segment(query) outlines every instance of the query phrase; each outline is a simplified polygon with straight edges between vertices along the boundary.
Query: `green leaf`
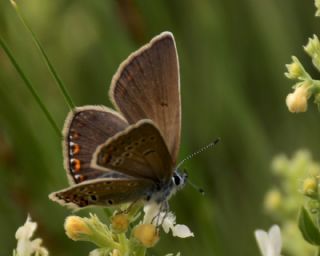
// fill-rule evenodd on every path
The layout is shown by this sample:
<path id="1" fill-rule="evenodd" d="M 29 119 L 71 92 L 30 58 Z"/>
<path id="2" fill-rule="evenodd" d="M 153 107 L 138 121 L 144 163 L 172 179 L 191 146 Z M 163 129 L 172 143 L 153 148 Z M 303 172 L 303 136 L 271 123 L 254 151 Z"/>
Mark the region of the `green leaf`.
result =
<path id="1" fill-rule="evenodd" d="M 303 206 L 300 211 L 299 218 L 298 222 L 299 228 L 305 240 L 311 244 L 320 246 L 320 232 L 317 226 L 315 225 L 308 212 Z"/>

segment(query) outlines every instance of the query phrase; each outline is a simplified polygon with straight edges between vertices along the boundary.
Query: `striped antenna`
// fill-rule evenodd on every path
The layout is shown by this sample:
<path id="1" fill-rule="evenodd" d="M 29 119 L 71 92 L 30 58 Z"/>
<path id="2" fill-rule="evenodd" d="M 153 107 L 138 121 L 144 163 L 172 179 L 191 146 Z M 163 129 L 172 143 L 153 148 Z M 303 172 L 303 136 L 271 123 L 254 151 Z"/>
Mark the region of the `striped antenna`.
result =
<path id="1" fill-rule="evenodd" d="M 217 138 L 217 139 L 205 146 L 201 148 L 197 151 L 196 151 L 189 155 L 185 158 L 177 165 L 176 169 L 178 169 L 188 160 L 189 160 L 199 154 L 205 151 L 210 148 L 215 146 L 220 140 L 220 138 Z"/>

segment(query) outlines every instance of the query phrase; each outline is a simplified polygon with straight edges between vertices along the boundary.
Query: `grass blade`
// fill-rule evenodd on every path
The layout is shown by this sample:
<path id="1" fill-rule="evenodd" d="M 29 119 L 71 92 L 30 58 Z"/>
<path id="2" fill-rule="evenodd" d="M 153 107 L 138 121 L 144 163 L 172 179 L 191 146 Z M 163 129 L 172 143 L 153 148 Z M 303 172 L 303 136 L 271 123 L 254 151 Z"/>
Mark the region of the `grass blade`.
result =
<path id="1" fill-rule="evenodd" d="M 37 48 L 40 52 L 45 63 L 49 71 L 56 82 L 70 109 L 73 109 L 75 106 L 66 88 L 66 87 L 58 75 L 48 57 L 45 51 L 41 45 L 39 40 L 38 39 L 35 34 L 25 20 L 17 4 L 14 0 L 10 1 L 22 23 L 28 32 L 30 33 L 33 40 Z"/>
<path id="2" fill-rule="evenodd" d="M 0 37 L 0 44 L 3 49 L 7 55 L 13 65 L 26 85 L 29 90 L 41 109 L 50 123 L 54 129 L 59 138 L 60 136 L 61 138 L 61 134 L 60 130 L 50 114 L 40 98 L 38 94 L 32 85 L 30 81 L 26 76 L 19 65 L 18 64 L 15 58 L 1 36 Z"/>

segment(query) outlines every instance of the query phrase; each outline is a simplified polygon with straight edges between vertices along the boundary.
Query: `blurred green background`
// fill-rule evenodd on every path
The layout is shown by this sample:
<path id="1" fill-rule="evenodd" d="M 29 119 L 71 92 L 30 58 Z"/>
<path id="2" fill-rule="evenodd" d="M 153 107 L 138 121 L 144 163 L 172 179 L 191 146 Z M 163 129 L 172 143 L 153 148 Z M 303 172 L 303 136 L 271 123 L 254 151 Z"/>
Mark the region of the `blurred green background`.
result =
<path id="1" fill-rule="evenodd" d="M 148 253 L 155 255 L 181 251 L 182 255 L 259 255 L 253 234 L 255 228 L 268 228 L 272 222 L 262 211 L 263 194 L 275 181 L 270 172 L 270 162 L 273 156 L 281 152 L 290 154 L 299 148 L 309 148 L 319 161 L 318 151 L 320 139 L 318 113 L 313 104 L 308 112 L 302 115 L 293 115 L 288 112 L 284 101 L 292 83 L 284 78 L 285 64 L 290 62 L 290 56 L 294 54 L 317 76 L 302 48 L 312 34 L 319 32 L 320 20 L 314 17 L 315 9 L 312 1 L 290 0 L 246 0 L 242 1 L 226 0 L 185 0 L 145 1 L 141 0 L 97 1 L 28 0 L 19 2 L 22 11 L 66 85 L 76 105 L 99 104 L 110 106 L 108 91 L 111 78 L 120 63 L 132 52 L 162 31 L 169 30 L 175 35 L 181 65 L 182 127 L 181 158 L 218 137 L 223 139 L 214 150 L 210 150 L 186 163 L 191 180 L 206 190 L 206 197 L 202 196 L 189 186 L 170 200 L 171 208 L 177 214 L 177 222 L 187 224 L 195 234 L 194 239 L 176 239 L 163 234 L 160 243 Z M 71 212 L 48 200 L 49 193 L 67 186 L 67 181 L 63 165 L 61 143 L 4 52 L 0 49 L 0 231 L 1 255 L 10 255 L 16 244 L 14 237 L 16 229 L 23 224 L 28 213 L 40 224 L 36 235 L 41 236 L 52 255 L 87 255 L 92 246 L 83 242 L 73 242 L 64 235 L 63 221 Z M 26 73 L 30 78 L 59 126 L 62 127 L 68 108 L 44 64 L 30 37 L 17 17 L 8 0 L 0 0 L 0 31 Z M 85 211 L 78 214 L 88 215 Z"/>

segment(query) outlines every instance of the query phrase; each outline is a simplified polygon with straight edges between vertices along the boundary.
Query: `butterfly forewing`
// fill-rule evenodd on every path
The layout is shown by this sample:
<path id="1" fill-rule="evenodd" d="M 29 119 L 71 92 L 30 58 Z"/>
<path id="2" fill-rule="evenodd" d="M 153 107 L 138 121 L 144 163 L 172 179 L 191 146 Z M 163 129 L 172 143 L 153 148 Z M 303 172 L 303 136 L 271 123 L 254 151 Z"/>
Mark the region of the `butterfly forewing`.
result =
<path id="1" fill-rule="evenodd" d="M 93 154 L 97 147 L 111 137 L 120 131 L 124 130 L 128 125 L 126 121 L 118 114 L 114 111 L 105 107 L 91 106 L 76 108 L 76 109 L 70 112 L 66 120 L 63 135 L 64 133 L 64 138 L 63 143 L 64 151 L 65 167 L 71 184 L 77 183 L 96 178 L 104 174 L 107 170 L 95 169 L 90 166 Z"/>
<path id="2" fill-rule="evenodd" d="M 167 181 L 171 178 L 173 170 L 172 160 L 165 143 L 159 130 L 151 120 L 142 120 L 135 124 L 130 126 L 124 131 L 119 133 L 110 139 L 104 144 L 98 147 L 94 155 L 92 165 L 96 168 L 102 167 L 115 170 L 122 173 L 138 178 L 150 179 L 156 183 L 159 182 Z"/>
<path id="3" fill-rule="evenodd" d="M 127 120 L 131 124 L 143 119 L 150 119 L 154 121 L 164 137 L 170 153 L 172 157 L 173 163 L 176 163 L 180 141 L 180 128 L 181 122 L 179 74 L 178 59 L 173 35 L 169 32 L 165 32 L 156 37 L 148 44 L 128 57 L 120 66 L 112 81 L 112 85 L 110 91 L 110 96 L 114 103 Z"/>
<path id="4" fill-rule="evenodd" d="M 49 195 L 50 199 L 57 202 L 62 205 L 72 208 L 81 208 L 94 205 L 105 206 L 111 206 L 135 201 L 147 198 L 154 185 L 151 181 L 143 179 L 125 178 L 127 179 L 116 179 L 102 178 L 90 181 L 86 181 L 63 190 L 55 192 Z"/>

